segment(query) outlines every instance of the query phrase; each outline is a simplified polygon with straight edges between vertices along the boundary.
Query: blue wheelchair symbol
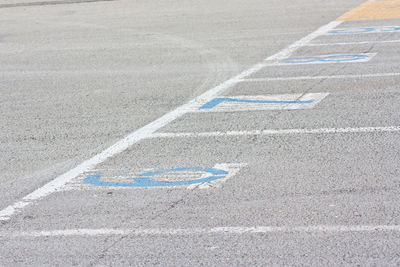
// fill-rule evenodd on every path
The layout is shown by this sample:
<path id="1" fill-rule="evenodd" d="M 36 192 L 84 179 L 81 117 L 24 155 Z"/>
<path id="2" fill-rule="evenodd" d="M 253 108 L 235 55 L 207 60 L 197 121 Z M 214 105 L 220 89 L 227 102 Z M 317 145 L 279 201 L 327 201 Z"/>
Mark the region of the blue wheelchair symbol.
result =
<path id="1" fill-rule="evenodd" d="M 327 33 L 331 34 L 354 34 L 363 33 L 372 32 L 376 31 L 376 28 L 372 27 L 363 27 L 365 28 L 349 29 L 342 29 L 332 30 Z"/>
<path id="2" fill-rule="evenodd" d="M 163 171 L 148 172 L 137 175 L 137 177 L 133 178 L 133 182 L 126 183 L 101 181 L 103 174 L 97 174 L 91 175 L 82 180 L 86 183 L 98 186 L 126 187 L 154 187 L 171 186 L 190 185 L 194 184 L 214 181 L 225 177 L 228 173 L 227 171 L 219 169 L 213 168 L 189 167 L 185 168 L 174 168 L 169 170 Z M 203 171 L 211 175 L 204 178 L 195 179 L 191 180 L 173 181 L 163 182 L 165 181 L 158 181 L 153 178 L 156 176 L 162 174 L 177 172 L 184 172 L 187 171 Z"/>
<path id="3" fill-rule="evenodd" d="M 346 29 L 342 29 L 332 30 L 327 33 L 331 34 L 358 34 L 362 33 L 381 32 L 393 32 L 400 31 L 400 26 L 385 26 L 381 27 L 366 27 L 358 28 Z"/>
<path id="4" fill-rule="evenodd" d="M 275 104 L 302 104 L 311 103 L 314 101 L 312 100 L 303 100 L 305 101 L 299 100 L 290 101 L 274 100 L 259 100 L 241 99 L 225 97 L 221 97 L 223 98 L 215 98 L 210 101 L 199 107 L 199 109 L 210 109 L 215 107 L 223 102 L 229 102 L 250 103 L 256 103 Z"/>
<path id="5" fill-rule="evenodd" d="M 338 55 L 320 56 L 306 57 L 288 58 L 283 60 L 284 63 L 300 64 L 304 63 L 323 62 L 331 63 L 344 62 L 349 62 L 354 61 L 363 60 L 368 58 L 368 55 L 364 54 L 340 54 Z"/>

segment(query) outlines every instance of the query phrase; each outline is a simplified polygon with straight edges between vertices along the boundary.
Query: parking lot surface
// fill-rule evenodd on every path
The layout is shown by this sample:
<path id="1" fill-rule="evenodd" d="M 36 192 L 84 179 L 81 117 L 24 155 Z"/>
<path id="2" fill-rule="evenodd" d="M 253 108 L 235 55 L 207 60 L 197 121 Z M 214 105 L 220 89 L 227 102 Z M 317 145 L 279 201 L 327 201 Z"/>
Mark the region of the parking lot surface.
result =
<path id="1" fill-rule="evenodd" d="M 314 265 L 318 266 L 357 265 L 399 266 L 400 260 L 400 1 L 321 0 L 274 1 L 270 0 L 224 1 L 7 1 L 0 4 L 0 110 L 1 114 L 0 149 L 0 266 L 48 265 L 75 266 L 155 265 L 171 266 L 194 265 Z"/>

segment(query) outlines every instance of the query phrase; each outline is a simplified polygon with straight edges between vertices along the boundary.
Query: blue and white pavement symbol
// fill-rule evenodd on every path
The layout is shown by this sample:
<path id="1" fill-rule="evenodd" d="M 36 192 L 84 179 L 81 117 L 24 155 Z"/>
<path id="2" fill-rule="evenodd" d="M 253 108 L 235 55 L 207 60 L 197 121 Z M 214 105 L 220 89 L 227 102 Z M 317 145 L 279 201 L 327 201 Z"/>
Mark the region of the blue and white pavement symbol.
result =
<path id="1" fill-rule="evenodd" d="M 351 28 L 347 28 L 330 30 L 327 34 L 354 34 L 373 33 L 381 33 L 396 32 L 400 32 L 400 26 L 379 26 L 375 27 L 369 27 Z"/>
<path id="2" fill-rule="evenodd" d="M 183 168 L 175 168 L 167 170 L 147 172 L 137 175 L 129 182 L 124 182 L 108 181 L 102 180 L 103 176 L 102 174 L 94 174 L 83 179 L 84 183 L 104 187 L 165 187 L 200 184 L 212 182 L 221 179 L 226 178 L 230 173 L 226 170 L 215 168 L 189 167 Z M 171 177 L 165 179 L 168 175 L 172 176 L 174 180 L 171 180 Z"/>
<path id="3" fill-rule="evenodd" d="M 306 94 L 293 94 L 271 95 L 245 96 L 217 97 L 204 102 L 199 102 L 194 112 L 227 112 L 246 111 L 269 110 L 281 110 L 285 109 L 289 110 L 298 109 L 308 109 L 312 108 L 328 95 L 328 93 L 308 93 Z"/>
<path id="4" fill-rule="evenodd" d="M 314 56 L 298 57 L 283 59 L 282 62 L 284 64 L 307 64 L 330 63 L 342 63 L 361 62 L 365 62 L 370 60 L 375 54 L 371 53 L 367 53 L 369 54 L 336 54 L 332 55 Z"/>
<path id="5" fill-rule="evenodd" d="M 265 104 L 298 104 L 311 103 L 314 101 L 312 100 L 263 100 L 247 99 L 243 99 L 228 97 L 218 97 L 220 98 L 215 98 L 212 100 L 201 106 L 199 109 L 210 109 L 215 107 L 223 102 L 229 102 L 244 103 Z"/>

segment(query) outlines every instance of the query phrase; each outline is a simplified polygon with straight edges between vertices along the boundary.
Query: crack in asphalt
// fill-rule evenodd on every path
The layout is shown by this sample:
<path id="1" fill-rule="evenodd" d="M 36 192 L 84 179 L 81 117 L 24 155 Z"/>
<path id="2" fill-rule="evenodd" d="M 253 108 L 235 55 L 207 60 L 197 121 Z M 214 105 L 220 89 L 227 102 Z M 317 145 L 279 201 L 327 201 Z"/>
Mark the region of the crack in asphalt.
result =
<path id="1" fill-rule="evenodd" d="M 177 207 L 179 204 L 183 203 L 185 198 L 194 190 L 198 188 L 199 185 L 189 190 L 182 198 L 181 198 L 169 204 L 165 209 L 161 210 L 148 220 L 149 223 L 154 220 L 158 217 Z M 102 250 L 101 254 L 92 262 L 87 266 L 94 266 L 106 257 L 107 252 L 116 245 L 122 241 L 130 236 L 130 233 L 122 236 L 116 240 L 111 244 Z M 325 82 L 329 78 L 324 78 L 319 80 L 313 84 L 299 96 L 297 100 L 304 96 L 318 86 Z M 335 193 L 344 193 L 342 194 L 360 192 L 360 190 L 356 190 L 352 188 L 346 188 L 339 191 Z M 363 191 L 389 190 L 385 186 L 380 188 L 364 188 Z M 329 74 L 334 75 L 347 67 L 346 63 L 345 65 L 341 66 Z M 274 121 L 284 111 L 282 110 L 271 116 L 270 120 Z M 314 76 L 318 76 L 324 71 L 328 70 L 332 66 L 321 68 Z M 364 53 L 371 52 L 375 48 L 375 44 L 372 44 Z M 260 137 L 256 136 L 250 140 L 254 143 L 258 141 Z M 128 221 L 133 218 L 133 215 L 125 219 L 123 223 Z M 111 237 L 107 237 L 104 241 L 104 245 L 109 241 Z M 327 194 L 331 194 L 332 192 L 325 191 L 327 192 L 321 192 L 321 195 Z M 238 157 L 246 151 L 240 151 L 236 156 Z M 265 126 L 261 129 L 265 130 L 267 126 Z M 142 223 L 139 227 L 143 227 Z M 168 191 L 171 192 L 172 188 Z M 149 207 L 150 205 L 145 206 Z"/>
<path id="2" fill-rule="evenodd" d="M 147 223 L 152 221 L 166 213 L 175 208 L 180 204 L 184 202 L 185 198 L 186 198 L 190 195 L 192 191 L 196 190 L 201 184 L 198 184 L 192 188 L 188 189 L 187 188 L 188 192 L 184 194 L 181 198 L 170 203 L 166 208 L 161 210 L 157 212 L 154 216 L 147 220 Z M 96 259 L 90 263 L 89 264 L 88 266 L 94 266 L 97 264 L 106 257 L 107 252 L 116 245 L 130 236 L 129 232 L 128 234 L 122 236 L 103 249 Z M 120 223 L 122 224 L 130 220 L 135 216 L 133 215 L 128 217 Z M 104 240 L 103 244 L 105 244 L 113 237 L 111 236 L 109 237 L 108 237 Z M 145 209 L 151 206 L 151 204 L 145 205 Z M 169 193 L 175 189 L 168 189 Z M 143 222 L 138 228 L 142 227 L 144 226 Z"/>

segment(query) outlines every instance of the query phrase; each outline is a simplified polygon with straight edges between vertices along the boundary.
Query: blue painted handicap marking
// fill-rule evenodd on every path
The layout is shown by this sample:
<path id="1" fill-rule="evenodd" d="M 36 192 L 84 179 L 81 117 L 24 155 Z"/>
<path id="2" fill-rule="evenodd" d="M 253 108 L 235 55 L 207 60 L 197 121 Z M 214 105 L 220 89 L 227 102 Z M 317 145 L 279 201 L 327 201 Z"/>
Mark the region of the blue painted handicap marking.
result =
<path id="1" fill-rule="evenodd" d="M 199 109 L 210 109 L 218 105 L 223 102 L 233 102 L 244 103 L 248 103 L 275 104 L 291 104 L 298 103 L 302 104 L 307 103 L 311 103 L 314 101 L 312 100 L 303 100 L 305 101 L 297 100 L 290 101 L 278 100 L 259 100 L 245 99 L 241 99 L 229 97 L 224 97 L 220 98 L 215 98 L 207 103 L 201 106 Z"/>
<path id="2" fill-rule="evenodd" d="M 364 54 L 339 54 L 329 55 L 315 56 L 297 57 L 284 59 L 283 58 L 282 63 L 287 64 L 307 64 L 330 63 L 338 63 L 361 62 L 365 62 L 370 60 L 375 54 L 376 53 L 366 53 Z"/>
<path id="3" fill-rule="evenodd" d="M 195 112 L 228 112 L 245 111 L 268 110 L 297 109 L 308 109 L 312 108 L 328 95 L 328 93 L 308 93 L 306 94 L 293 94 L 271 95 L 245 96 L 217 97 L 202 103 L 200 102 L 194 111 Z"/>
<path id="4" fill-rule="evenodd" d="M 191 185 L 192 184 L 210 182 L 219 179 L 224 178 L 228 172 L 220 169 L 209 168 L 191 167 L 186 168 L 174 168 L 166 171 L 162 171 L 148 172 L 137 175 L 137 177 L 133 178 L 133 181 L 128 183 L 115 182 L 103 181 L 101 179 L 102 175 L 100 174 L 91 175 L 84 179 L 86 183 L 99 186 L 126 187 L 144 187 L 167 186 Z M 160 181 L 156 180 L 157 176 L 163 174 L 181 172 L 186 172 L 188 171 L 192 171 L 196 172 L 201 171 L 211 174 L 208 176 L 203 178 L 188 180 L 166 181 Z M 187 178 L 184 173 L 182 179 Z"/>
<path id="5" fill-rule="evenodd" d="M 355 34 L 372 33 L 376 33 L 395 32 L 400 32 L 400 26 L 379 26 L 375 27 L 370 27 L 350 28 L 346 28 L 330 30 L 327 34 Z"/>
<path id="6" fill-rule="evenodd" d="M 234 175 L 240 168 L 244 164 L 218 164 L 212 168 L 194 167 L 173 168 L 168 170 L 152 171 L 146 172 L 136 175 L 130 177 L 126 175 L 122 176 L 119 175 L 113 176 L 104 175 L 100 173 L 93 173 L 82 180 L 86 184 L 101 187 L 111 187 L 124 188 L 134 187 L 138 188 L 153 187 L 165 187 L 184 186 L 201 185 L 205 187 L 209 186 L 211 183 L 226 179 Z"/>

